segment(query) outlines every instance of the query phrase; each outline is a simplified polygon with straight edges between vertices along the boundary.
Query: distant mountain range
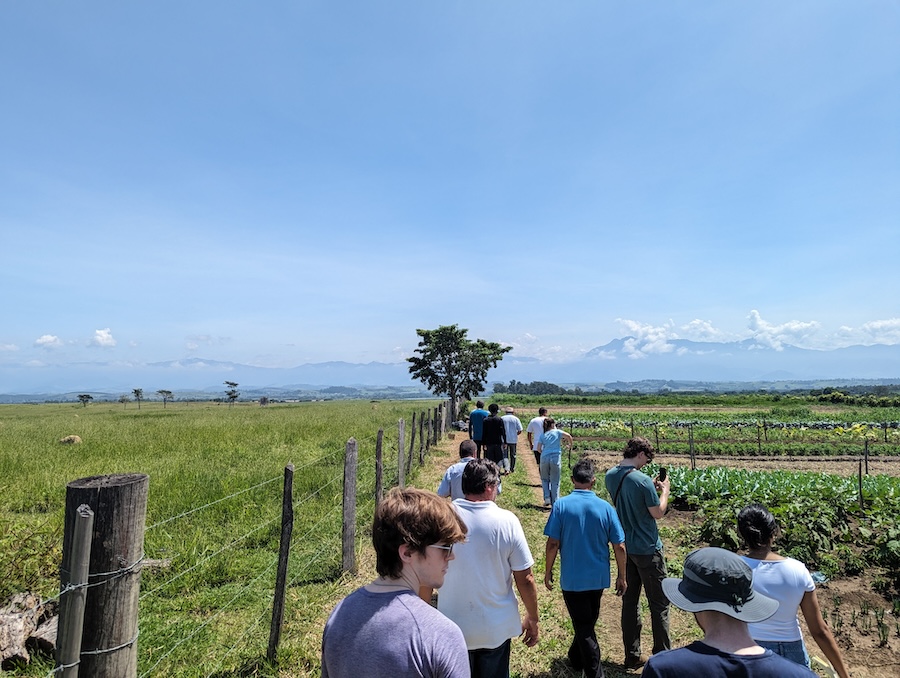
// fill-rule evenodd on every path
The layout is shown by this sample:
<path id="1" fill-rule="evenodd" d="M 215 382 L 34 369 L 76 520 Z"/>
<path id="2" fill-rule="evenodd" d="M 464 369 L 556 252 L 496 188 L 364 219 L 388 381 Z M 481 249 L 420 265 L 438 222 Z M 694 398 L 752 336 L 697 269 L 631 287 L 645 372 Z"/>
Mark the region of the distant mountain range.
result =
<path id="1" fill-rule="evenodd" d="M 805 349 L 785 345 L 776 350 L 751 340 L 723 343 L 671 340 L 664 343 L 644 343 L 633 337 L 624 337 L 587 351 L 581 359 L 565 363 L 551 363 L 509 353 L 488 376 L 488 387 L 494 383 L 542 381 L 591 389 L 604 388 L 651 380 L 656 384 L 671 381 L 698 383 L 790 382 L 823 381 L 862 383 L 873 379 L 883 383 L 900 382 L 900 345 L 854 346 L 826 351 Z M 88 393 L 101 398 L 114 398 L 140 387 L 150 397 L 159 389 L 172 390 L 176 397 L 224 395 L 224 380 L 237 382 L 244 398 L 255 394 L 282 397 L 329 392 L 334 395 L 383 393 L 387 397 L 412 397 L 428 395 L 422 385 L 411 380 L 407 363 L 358 363 L 336 362 L 312 363 L 290 368 L 268 368 L 196 358 L 139 364 L 97 362 L 38 367 L 0 366 L 0 401 L 45 400 L 68 394 Z M 356 391 L 342 391 L 333 387 L 344 387 Z"/>

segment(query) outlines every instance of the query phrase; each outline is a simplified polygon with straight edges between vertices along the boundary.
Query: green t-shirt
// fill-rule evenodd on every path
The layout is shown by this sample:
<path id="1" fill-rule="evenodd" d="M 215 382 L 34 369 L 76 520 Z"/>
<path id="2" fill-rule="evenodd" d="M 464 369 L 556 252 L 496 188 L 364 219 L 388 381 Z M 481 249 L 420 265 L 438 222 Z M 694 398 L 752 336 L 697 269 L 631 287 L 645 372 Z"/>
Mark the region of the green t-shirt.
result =
<path id="1" fill-rule="evenodd" d="M 615 466 L 608 470 L 605 477 L 605 484 L 610 497 L 610 501 L 614 503 L 625 533 L 625 545 L 628 553 L 638 555 L 650 555 L 662 549 L 662 543 L 660 539 L 656 521 L 647 509 L 660 505 L 659 497 L 651 478 L 640 471 L 628 466 Z"/>

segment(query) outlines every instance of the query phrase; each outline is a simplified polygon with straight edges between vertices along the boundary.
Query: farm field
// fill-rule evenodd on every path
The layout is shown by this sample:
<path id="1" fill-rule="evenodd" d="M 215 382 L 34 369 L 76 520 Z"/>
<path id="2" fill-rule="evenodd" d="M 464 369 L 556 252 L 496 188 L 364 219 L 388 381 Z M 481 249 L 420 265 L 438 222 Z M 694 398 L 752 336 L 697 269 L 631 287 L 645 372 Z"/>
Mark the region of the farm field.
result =
<path id="1" fill-rule="evenodd" d="M 396 420 L 437 403 L 347 401 L 259 406 L 173 403 L 123 407 L 117 404 L 0 406 L 0 580 L 7 593 L 25 588 L 50 597 L 57 591 L 65 482 L 81 477 L 111 472 L 146 472 L 151 477 L 146 556 L 172 561 L 166 569 L 143 572 L 140 607 L 139 676 L 318 676 L 321 628 L 334 602 L 373 577 L 374 563 L 366 535 L 372 495 L 373 452 L 378 428 L 384 428 L 386 478 L 396 479 Z M 730 546 L 734 507 L 752 490 L 793 527 L 783 548 L 805 549 L 802 560 L 830 577 L 820 590 L 820 601 L 855 676 L 900 676 L 900 597 L 889 531 L 900 525 L 900 464 L 893 455 L 872 455 L 864 484 L 863 511 L 858 512 L 858 458 L 697 455 L 693 472 L 689 456 L 664 452 L 656 459 L 672 473 L 673 504 L 661 524 L 671 575 L 679 575 L 684 556 L 693 548 L 711 543 Z M 284 631 L 277 667 L 264 661 L 274 575 L 270 571 L 277 554 L 282 470 L 288 461 L 296 464 L 295 495 L 299 525 L 295 526 Z M 572 675 L 563 661 L 571 633 L 559 591 L 549 593 L 540 586 L 541 642 L 532 650 L 514 643 L 513 671 L 520 678 L 554 678 Z M 542 508 L 536 464 L 524 453 L 517 473 L 505 480 L 499 504 L 519 514 L 536 560 L 536 578 L 542 582 L 546 510 Z M 340 574 L 340 489 L 344 444 L 351 435 L 360 441 L 359 573 Z M 617 599 L 605 595 L 599 631 L 608 676 L 630 675 L 622 669 Z M 454 458 L 462 433 L 443 439 L 407 482 L 431 489 Z M 557 407 L 548 399 L 551 415 L 627 420 L 656 417 L 660 408 Z M 579 441 L 576 454 L 589 453 L 603 469 L 618 461 L 618 441 Z M 691 616 L 673 610 L 673 636 L 680 645 L 700 635 Z M 725 407 L 697 411 L 681 406 L 676 415 L 683 420 L 736 415 Z M 32 666 L 12 669 L 12 676 L 46 676 L 53 662 L 39 658 Z M 848 410 L 811 413 L 810 418 L 864 420 Z M 524 425 L 538 408 L 514 403 Z M 64 446 L 56 441 L 68 434 L 81 436 L 82 445 Z M 760 407 L 741 408 L 741 418 L 761 411 Z M 776 505 L 787 492 L 795 502 Z"/>
<path id="2" fill-rule="evenodd" d="M 379 429 L 383 429 L 385 487 L 397 483 L 397 420 L 405 419 L 408 440 L 413 415 L 433 408 L 439 401 L 343 401 L 273 405 L 196 403 L 143 403 L 141 408 L 110 403 L 1 406 L 0 411 L 0 600 L 14 592 L 31 591 L 47 600 L 58 593 L 66 483 L 79 478 L 116 473 L 144 473 L 150 476 L 144 557 L 164 565 L 141 572 L 139 675 L 160 676 L 238 675 L 238 671 L 278 673 L 264 665 L 279 544 L 284 466 L 293 462 L 295 522 L 288 573 L 289 591 L 279 658 L 292 667 L 318 665 L 318 640 L 307 618 L 329 606 L 340 583 L 342 482 L 346 441 L 353 436 L 360 446 L 358 525 L 367 526 L 371 519 L 374 494 L 374 452 Z M 11 667 L 12 675 L 45 676 L 53 665 L 50 658 L 40 657 L 29 667 Z M 83 443 L 68 446 L 57 441 L 66 436 L 79 435 Z M 281 675 L 308 675 L 296 670 Z"/>

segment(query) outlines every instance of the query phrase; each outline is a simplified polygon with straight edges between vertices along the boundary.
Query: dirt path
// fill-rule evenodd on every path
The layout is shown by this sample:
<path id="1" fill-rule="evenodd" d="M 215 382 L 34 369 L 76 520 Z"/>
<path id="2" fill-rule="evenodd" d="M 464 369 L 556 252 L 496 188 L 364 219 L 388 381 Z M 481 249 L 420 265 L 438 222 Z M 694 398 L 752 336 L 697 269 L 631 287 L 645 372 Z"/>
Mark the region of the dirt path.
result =
<path id="1" fill-rule="evenodd" d="M 819 603 L 833 628 L 837 619 L 841 620 L 842 628 L 837 634 L 839 645 L 854 678 L 894 678 L 900 674 L 900 621 L 890 614 L 890 638 L 885 646 L 880 646 L 872 610 L 891 606 L 872 590 L 871 575 L 829 582 L 818 588 Z M 542 635 L 544 624 L 549 636 L 557 635 L 558 640 L 549 639 L 534 649 L 539 653 L 550 652 L 564 657 L 571 630 L 561 594 L 556 590 L 549 592 L 543 587 L 543 539 L 530 545 L 536 561 L 535 571 L 542 614 Z M 858 472 L 858 462 L 823 459 L 769 458 L 739 458 L 698 459 L 698 466 L 727 466 L 760 470 L 802 470 L 854 475 Z M 639 674 L 625 672 L 622 666 L 624 655 L 621 638 L 620 603 L 614 596 L 604 595 L 597 632 L 609 678 Z M 513 507 L 523 521 L 545 521 L 550 511 L 544 507 L 538 466 L 523 436 L 520 440 L 516 472 L 506 482 L 524 482 L 533 487 L 533 505 L 523 511 Z M 686 522 L 697 522 L 696 513 L 670 510 L 659 523 L 668 558 L 673 561 L 680 558 L 695 545 L 679 545 L 670 535 L 679 533 L 678 528 Z M 461 439 L 458 433 L 453 440 L 445 439 L 428 459 L 429 468 L 422 477 L 430 482 L 440 478 L 447 466 L 458 457 L 458 446 Z M 692 616 L 672 607 L 670 614 L 670 624 L 673 639 L 679 647 L 700 635 Z M 617 463 L 621 455 L 613 452 L 591 452 L 600 472 Z M 528 673 L 520 675 L 550 678 L 572 675 L 563 661 L 555 662 L 551 673 Z M 887 473 L 898 476 L 897 464 L 885 463 L 883 468 L 870 459 L 870 473 Z M 658 461 L 673 465 L 690 465 L 688 456 L 662 455 Z M 823 655 L 809 634 L 801 617 L 801 626 L 810 655 Z M 643 642 L 645 654 L 652 644 L 649 628 L 649 616 L 644 603 L 643 608 L 645 620 Z M 865 616 L 871 624 L 866 631 L 862 609 L 869 609 Z M 569 470 L 565 459 L 563 473 Z"/>

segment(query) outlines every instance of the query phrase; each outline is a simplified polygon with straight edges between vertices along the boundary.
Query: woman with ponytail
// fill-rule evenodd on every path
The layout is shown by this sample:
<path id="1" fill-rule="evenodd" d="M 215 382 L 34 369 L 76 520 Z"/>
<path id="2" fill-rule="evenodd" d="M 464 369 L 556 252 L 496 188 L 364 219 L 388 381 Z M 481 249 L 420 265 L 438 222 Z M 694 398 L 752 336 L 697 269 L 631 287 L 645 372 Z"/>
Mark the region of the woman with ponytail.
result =
<path id="1" fill-rule="evenodd" d="M 779 601 L 780 605 L 776 614 L 762 622 L 749 624 L 750 634 L 756 643 L 809 668 L 809 658 L 803 641 L 797 613 L 802 612 L 810 633 L 841 678 L 849 678 L 849 674 L 834 638 L 821 613 L 812 577 L 804 564 L 799 561 L 779 555 L 772 550 L 775 540 L 781 533 L 773 515 L 762 504 L 751 504 L 740 511 L 738 518 L 738 529 L 747 546 L 747 555 L 741 557 L 753 571 L 752 588 L 764 595 Z"/>

